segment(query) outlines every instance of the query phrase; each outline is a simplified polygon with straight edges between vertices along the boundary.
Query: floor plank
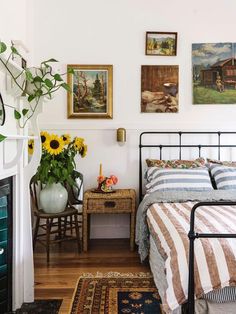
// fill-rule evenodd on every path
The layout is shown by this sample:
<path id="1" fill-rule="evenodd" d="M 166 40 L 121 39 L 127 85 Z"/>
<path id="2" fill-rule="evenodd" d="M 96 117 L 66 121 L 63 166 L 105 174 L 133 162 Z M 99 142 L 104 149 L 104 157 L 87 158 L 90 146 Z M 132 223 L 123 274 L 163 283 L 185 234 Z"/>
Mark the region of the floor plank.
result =
<path id="1" fill-rule="evenodd" d="M 78 254 L 76 244 L 72 242 L 68 242 L 62 245 L 60 249 L 56 244 L 51 250 L 50 261 L 50 265 L 47 267 L 46 259 L 45 248 L 37 244 L 34 255 L 35 269 L 35 299 L 64 299 L 60 310 L 60 314 L 68 314 L 70 307 L 74 290 L 77 282 L 80 276 L 85 273 L 91 273 L 95 274 L 98 272 L 106 273 L 110 271 L 126 273 L 147 272 L 149 271 L 149 266 L 141 264 L 137 252 L 130 252 L 129 245 L 129 239 L 101 239 L 97 240 L 91 240 L 90 243 L 89 251 Z"/>

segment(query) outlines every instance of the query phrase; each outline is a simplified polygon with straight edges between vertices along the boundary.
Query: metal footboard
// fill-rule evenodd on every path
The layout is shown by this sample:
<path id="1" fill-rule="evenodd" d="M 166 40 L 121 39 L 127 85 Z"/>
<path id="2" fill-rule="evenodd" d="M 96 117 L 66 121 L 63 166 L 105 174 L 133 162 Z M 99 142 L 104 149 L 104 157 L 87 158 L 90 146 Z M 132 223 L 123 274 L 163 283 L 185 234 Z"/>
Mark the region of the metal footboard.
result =
<path id="1" fill-rule="evenodd" d="M 195 217 L 195 213 L 197 209 L 198 208 L 202 206 L 216 206 L 220 205 L 227 206 L 231 206 L 236 205 L 236 202 L 222 201 L 218 201 L 220 202 L 200 202 L 194 205 L 191 211 L 190 220 L 190 230 L 188 234 L 189 240 L 189 270 L 188 291 L 188 295 L 187 310 L 188 314 L 194 314 L 195 312 L 195 304 L 194 283 L 194 243 L 195 239 L 200 238 L 236 238 L 236 234 L 228 234 L 220 233 L 222 234 L 214 233 L 196 233 L 194 229 Z"/>

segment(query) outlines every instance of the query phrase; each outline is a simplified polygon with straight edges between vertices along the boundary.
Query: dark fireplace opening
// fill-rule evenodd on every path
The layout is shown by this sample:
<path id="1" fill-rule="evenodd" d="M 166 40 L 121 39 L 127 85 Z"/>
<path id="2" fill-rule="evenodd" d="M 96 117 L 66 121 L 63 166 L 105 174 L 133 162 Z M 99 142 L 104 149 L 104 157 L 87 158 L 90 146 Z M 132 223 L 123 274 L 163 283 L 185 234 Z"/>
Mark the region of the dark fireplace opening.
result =
<path id="1" fill-rule="evenodd" d="M 12 240 L 12 232 L 13 220 L 12 216 L 13 212 L 12 199 L 12 177 L 0 180 L 0 314 L 3 314 L 12 310 L 12 253 L 13 249 Z"/>

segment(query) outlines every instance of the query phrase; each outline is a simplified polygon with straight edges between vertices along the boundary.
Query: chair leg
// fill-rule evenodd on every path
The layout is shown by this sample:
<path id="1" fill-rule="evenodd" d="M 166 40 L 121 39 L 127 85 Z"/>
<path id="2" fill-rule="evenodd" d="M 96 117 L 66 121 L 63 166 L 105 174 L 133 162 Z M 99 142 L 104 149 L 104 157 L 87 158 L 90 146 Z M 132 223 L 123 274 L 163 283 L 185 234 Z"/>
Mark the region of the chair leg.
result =
<path id="1" fill-rule="evenodd" d="M 58 238 L 60 241 L 62 239 L 62 235 L 61 222 L 61 217 L 59 217 L 58 220 Z M 61 241 L 59 242 L 59 246 L 61 249 Z"/>
<path id="2" fill-rule="evenodd" d="M 34 228 L 33 243 L 33 251 L 35 248 L 37 238 L 38 232 L 39 227 L 40 219 L 38 216 L 36 219 L 35 230 Z"/>
<path id="3" fill-rule="evenodd" d="M 73 232 L 73 217 L 71 214 L 70 219 L 70 231 L 72 235 Z"/>
<path id="4" fill-rule="evenodd" d="M 65 217 L 64 220 L 64 232 L 63 237 L 65 238 L 66 237 L 67 223 L 67 217 Z"/>
<path id="5" fill-rule="evenodd" d="M 78 252 L 80 252 L 80 237 L 79 230 L 78 221 L 77 214 L 74 215 L 74 219 L 76 234 L 78 248 Z"/>
<path id="6" fill-rule="evenodd" d="M 49 264 L 50 248 L 50 237 L 51 225 L 53 222 L 53 218 L 51 222 L 50 223 L 50 219 L 47 218 L 46 221 L 46 243 L 47 259 L 47 264 Z"/>

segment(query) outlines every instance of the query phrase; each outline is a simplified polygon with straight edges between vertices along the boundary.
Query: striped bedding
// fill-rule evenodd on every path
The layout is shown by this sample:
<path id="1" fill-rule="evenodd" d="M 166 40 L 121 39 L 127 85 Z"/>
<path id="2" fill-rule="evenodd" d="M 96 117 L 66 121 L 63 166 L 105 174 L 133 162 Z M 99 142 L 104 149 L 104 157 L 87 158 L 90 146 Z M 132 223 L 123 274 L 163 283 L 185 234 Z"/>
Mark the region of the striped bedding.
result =
<path id="1" fill-rule="evenodd" d="M 173 310 L 183 303 L 187 300 L 188 278 L 188 254 L 189 242 L 187 234 L 189 230 L 189 222 L 190 212 L 195 202 L 173 203 L 165 203 L 153 203 L 147 211 L 147 220 L 150 232 L 160 253 L 165 261 L 166 277 L 168 286 L 163 303 L 167 305 L 166 309 Z M 195 242 L 195 293 L 198 298 L 215 289 L 219 289 L 228 286 L 232 286 L 236 285 L 236 239 L 197 239 Z M 199 232 L 226 233 L 236 233 L 236 207 L 212 206 L 198 208 L 196 213 L 195 230 Z"/>
<path id="2" fill-rule="evenodd" d="M 213 190 L 208 170 L 207 168 L 183 169 L 162 169 L 155 167 L 149 167 L 146 173 L 147 182 L 146 186 L 146 190 L 148 194 L 156 191 L 166 191 L 170 190 L 181 191 L 183 190 L 188 191 L 206 191 Z"/>

